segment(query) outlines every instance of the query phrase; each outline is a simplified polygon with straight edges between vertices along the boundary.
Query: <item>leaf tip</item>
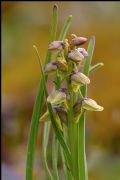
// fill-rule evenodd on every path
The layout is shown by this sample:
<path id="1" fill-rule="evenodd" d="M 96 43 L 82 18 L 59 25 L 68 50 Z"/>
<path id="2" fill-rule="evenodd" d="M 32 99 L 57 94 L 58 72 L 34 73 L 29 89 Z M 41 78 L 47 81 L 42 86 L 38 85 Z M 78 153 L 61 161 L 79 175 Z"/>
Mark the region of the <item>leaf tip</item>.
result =
<path id="1" fill-rule="evenodd" d="M 100 66 L 104 66 L 104 62 L 103 64 L 101 61 Z"/>
<path id="2" fill-rule="evenodd" d="M 89 39 L 93 42 L 95 42 L 95 36 L 93 36 Z"/>
<path id="3" fill-rule="evenodd" d="M 70 18 L 68 19 L 72 19 L 73 16 L 71 15 L 67 16 Z"/>
<path id="4" fill-rule="evenodd" d="M 53 9 L 53 10 L 56 9 L 57 10 L 58 9 L 58 5 L 56 4 L 54 4 Z"/>
<path id="5" fill-rule="evenodd" d="M 33 45 L 33 48 L 36 49 L 36 45 Z"/>

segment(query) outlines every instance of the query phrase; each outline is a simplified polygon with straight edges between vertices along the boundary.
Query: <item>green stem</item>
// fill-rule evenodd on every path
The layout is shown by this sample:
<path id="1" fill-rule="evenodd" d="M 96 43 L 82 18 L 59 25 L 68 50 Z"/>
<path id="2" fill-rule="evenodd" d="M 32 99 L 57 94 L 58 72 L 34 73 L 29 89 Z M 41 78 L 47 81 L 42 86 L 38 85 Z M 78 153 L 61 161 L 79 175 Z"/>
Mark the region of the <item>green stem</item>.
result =
<path id="1" fill-rule="evenodd" d="M 78 171 L 77 156 L 77 131 L 76 127 L 77 129 L 77 123 L 76 125 L 74 121 L 73 110 L 73 103 L 74 99 L 73 94 L 70 89 L 70 100 L 68 112 L 68 135 L 69 145 L 71 153 L 71 157 L 72 161 L 71 168 L 72 174 L 74 178 L 74 180 L 78 180 Z"/>

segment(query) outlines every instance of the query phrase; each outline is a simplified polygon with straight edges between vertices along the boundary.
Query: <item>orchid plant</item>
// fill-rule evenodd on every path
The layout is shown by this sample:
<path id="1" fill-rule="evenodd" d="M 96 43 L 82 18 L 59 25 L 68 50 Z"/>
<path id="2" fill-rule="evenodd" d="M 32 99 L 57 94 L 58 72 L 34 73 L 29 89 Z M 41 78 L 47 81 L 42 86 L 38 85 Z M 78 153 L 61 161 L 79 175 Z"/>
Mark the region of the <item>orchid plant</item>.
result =
<path id="1" fill-rule="evenodd" d="M 39 123 L 44 122 L 44 129 L 42 149 L 42 159 L 43 165 L 45 170 L 46 178 L 50 180 L 57 180 L 62 178 L 59 176 L 58 169 L 58 151 L 60 151 L 63 167 L 64 177 L 61 179 L 69 180 L 88 180 L 88 176 L 86 159 L 85 146 L 85 117 L 86 111 L 101 111 L 104 109 L 102 106 L 98 105 L 96 101 L 88 97 L 87 96 L 87 87 L 90 83 L 89 74 L 104 65 L 100 63 L 91 66 L 91 62 L 93 54 L 95 42 L 95 37 L 91 37 L 88 46 L 87 50 L 81 47 L 84 44 L 88 42 L 87 38 L 78 36 L 72 33 L 70 39 L 66 38 L 67 31 L 70 25 L 72 18 L 71 14 L 65 22 L 59 38 L 56 41 L 57 21 L 58 11 L 58 7 L 54 4 L 53 12 L 50 38 L 45 62 L 43 68 L 42 66 L 40 56 L 37 47 L 34 45 L 35 52 L 38 59 L 42 76 L 39 87 L 33 112 L 28 144 L 28 148 L 26 168 L 26 180 L 32 180 L 33 176 L 33 168 L 35 151 L 35 147 Z M 53 169 L 50 170 L 47 160 L 47 148 L 50 129 L 51 125 L 53 129 L 52 156 Z M 47 77 L 52 74 L 54 78 L 52 84 L 53 88 L 50 94 L 48 94 L 47 85 Z M 45 113 L 41 114 L 44 97 L 45 95 L 47 108 Z"/>

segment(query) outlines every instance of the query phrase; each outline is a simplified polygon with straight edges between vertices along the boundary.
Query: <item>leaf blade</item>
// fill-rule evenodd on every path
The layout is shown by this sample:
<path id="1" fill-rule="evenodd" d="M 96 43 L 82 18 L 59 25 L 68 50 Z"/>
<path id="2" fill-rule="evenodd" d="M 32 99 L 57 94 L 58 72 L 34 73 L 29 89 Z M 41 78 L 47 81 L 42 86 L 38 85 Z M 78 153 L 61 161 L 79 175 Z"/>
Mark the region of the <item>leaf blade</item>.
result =
<path id="1" fill-rule="evenodd" d="M 44 92 L 43 83 L 43 79 L 41 79 L 38 90 L 34 106 L 32 117 L 30 129 L 28 141 L 27 155 L 26 166 L 26 180 L 32 180 L 33 172 L 33 168 L 35 152 L 35 146 L 37 137 L 39 121 L 39 118 L 41 114 L 43 100 L 44 98 Z M 53 41 L 56 35 L 57 21 L 57 14 L 58 14 L 56 6 L 55 8 L 54 6 L 53 11 L 52 21 L 51 28 L 50 41 Z M 47 54 L 45 60 L 45 64 L 50 61 L 51 56 L 51 52 L 48 52 L 47 50 Z"/>
<path id="2" fill-rule="evenodd" d="M 42 159 L 44 167 L 47 177 L 49 180 L 53 180 L 53 178 L 48 166 L 47 161 L 46 153 L 47 151 L 47 147 L 49 134 L 50 128 L 51 123 L 50 122 L 46 122 L 44 126 L 43 142 L 42 147 L 43 147 L 42 152 Z"/>
<path id="3" fill-rule="evenodd" d="M 87 48 L 88 55 L 85 60 L 85 64 L 84 67 L 83 72 L 87 77 L 89 74 L 89 70 L 91 63 L 93 55 L 95 44 L 95 37 L 94 36 L 92 37 L 91 38 L 89 42 L 88 49 Z M 87 86 L 83 86 L 82 88 L 81 86 L 81 91 L 83 96 L 85 97 L 85 96 L 87 92 Z"/>
<path id="4" fill-rule="evenodd" d="M 79 180 L 81 179 L 84 180 L 88 180 L 87 166 L 86 162 L 85 145 L 85 113 L 83 113 L 83 114 L 80 118 L 78 126 L 78 159 L 79 175 Z M 88 76 L 89 74 L 89 70 L 91 63 L 93 55 L 95 43 L 95 37 L 91 37 L 88 47 L 87 51 L 88 53 L 88 57 L 86 57 L 85 63 L 83 71 L 84 74 Z M 84 87 L 81 87 L 82 96 L 85 97 L 87 96 L 87 86 L 82 86 Z"/>

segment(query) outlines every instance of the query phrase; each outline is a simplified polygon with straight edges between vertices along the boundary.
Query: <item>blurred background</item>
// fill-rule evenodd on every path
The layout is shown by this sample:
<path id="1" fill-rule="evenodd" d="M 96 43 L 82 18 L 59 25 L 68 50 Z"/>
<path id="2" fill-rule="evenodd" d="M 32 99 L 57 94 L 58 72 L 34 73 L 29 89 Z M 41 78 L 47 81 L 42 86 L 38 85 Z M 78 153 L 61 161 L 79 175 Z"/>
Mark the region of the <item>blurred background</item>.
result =
<path id="1" fill-rule="evenodd" d="M 45 54 L 47 49 L 50 29 L 50 25 L 52 13 L 52 8 L 55 3 L 59 6 L 58 31 L 58 35 L 67 16 L 71 14 L 73 15 L 73 20 L 67 35 L 68 39 L 72 33 L 89 38 L 93 35 L 96 37 L 96 44 L 92 64 L 99 62 L 103 62 L 106 66 L 90 74 L 91 82 L 89 89 L 89 96 L 97 101 L 100 105 L 104 106 L 104 112 L 94 112 L 88 114 L 88 121 L 86 121 L 86 144 L 89 175 L 90 180 L 120 180 L 120 48 L 120 2 L 96 2 L 59 2 L 40 2 L 4 1 L 2 4 L 2 73 L 2 126 L 2 180 L 23 180 L 25 173 L 25 166 L 27 147 L 28 136 L 30 125 L 33 107 L 40 77 L 39 67 L 36 61 L 33 49 L 33 44 L 37 45 L 41 53 L 42 60 L 44 61 Z M 39 127 L 38 138 L 36 148 L 34 179 L 44 179 L 44 174 L 41 161 L 41 147 L 43 123 Z M 49 155 L 51 150 L 48 151 Z M 49 81 L 49 86 L 51 85 Z"/>

